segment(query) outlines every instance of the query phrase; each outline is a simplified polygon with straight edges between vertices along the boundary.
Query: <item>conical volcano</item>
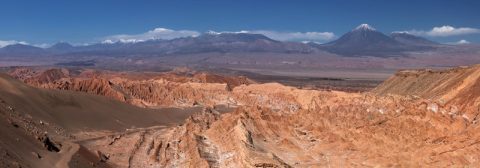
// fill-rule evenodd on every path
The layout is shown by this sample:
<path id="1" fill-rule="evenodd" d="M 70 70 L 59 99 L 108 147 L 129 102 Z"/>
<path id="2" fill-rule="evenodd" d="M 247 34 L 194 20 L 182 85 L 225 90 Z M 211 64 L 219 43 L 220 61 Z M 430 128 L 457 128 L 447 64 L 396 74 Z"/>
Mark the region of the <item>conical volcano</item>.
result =
<path id="1" fill-rule="evenodd" d="M 383 57 L 402 56 L 402 51 L 409 51 L 410 47 L 407 45 L 398 41 L 391 37 L 386 35 L 367 24 L 362 24 L 357 27 L 351 31 L 345 34 L 338 39 L 322 46 L 326 50 L 333 53 L 345 56 L 372 56 Z"/>

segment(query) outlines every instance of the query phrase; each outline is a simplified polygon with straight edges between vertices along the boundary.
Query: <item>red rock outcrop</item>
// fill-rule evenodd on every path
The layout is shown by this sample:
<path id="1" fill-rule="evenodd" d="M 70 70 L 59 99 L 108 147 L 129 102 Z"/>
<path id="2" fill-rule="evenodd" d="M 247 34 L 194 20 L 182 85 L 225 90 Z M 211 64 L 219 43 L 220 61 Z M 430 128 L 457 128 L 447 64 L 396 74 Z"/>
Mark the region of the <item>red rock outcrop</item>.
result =
<path id="1" fill-rule="evenodd" d="M 231 97 L 230 91 L 234 88 L 244 84 L 250 84 L 254 82 L 245 77 L 233 77 L 223 76 L 200 72 L 184 72 L 148 73 L 143 74 L 131 73 L 115 72 L 88 70 L 83 70 L 77 74 L 73 75 L 66 69 L 59 69 L 35 70 L 24 68 L 19 68 L 12 71 L 10 75 L 27 83 L 36 87 L 54 89 L 77 91 L 106 96 L 116 100 L 122 101 L 142 107 L 149 107 L 153 108 L 169 106 L 167 107 L 206 105 L 212 106 L 218 104 L 235 104 Z"/>
<path id="2" fill-rule="evenodd" d="M 400 71 L 372 91 L 374 93 L 380 95 L 386 95 L 391 94 L 407 96 L 419 97 L 429 100 L 428 106 L 433 111 L 445 114 L 447 113 L 452 115 L 461 116 L 471 121 L 476 119 L 479 113 L 480 99 L 480 64 L 468 67 L 460 67 L 443 70 L 412 70 Z"/>
<path id="3" fill-rule="evenodd" d="M 304 90 L 273 83 L 240 85 L 231 89 L 225 84 L 171 81 L 164 79 L 156 79 L 132 81 L 122 78 L 110 79 L 112 85 L 123 89 L 125 95 L 129 95 L 150 106 L 162 105 L 162 103 L 178 106 L 200 104 L 207 106 L 218 104 L 227 104 L 238 106 L 234 112 L 221 114 L 214 108 L 207 107 L 203 112 L 194 115 L 187 119 L 184 124 L 167 128 L 146 128 L 79 142 L 83 146 L 90 150 L 108 157 L 107 163 L 116 167 L 458 167 L 474 167 L 480 164 L 480 128 L 478 120 L 478 96 L 477 88 L 480 66 L 474 66 L 440 71 L 427 70 L 415 71 L 401 71 L 371 92 L 363 93 L 349 93 L 333 91 Z"/>
<path id="4" fill-rule="evenodd" d="M 137 144 L 126 151 L 119 147 L 110 147 L 99 142 L 91 147 L 106 153 L 122 153 L 130 157 L 118 158 L 117 162 L 134 167 L 304 167 L 390 167 L 394 166 L 409 167 L 473 166 L 480 163 L 479 147 L 480 136 L 476 120 L 471 121 L 459 116 L 435 111 L 429 104 L 430 100 L 412 96 L 364 94 L 302 90 L 277 84 L 256 84 L 234 88 L 232 93 L 241 106 L 234 112 L 220 115 L 213 109 L 207 109 L 202 113 L 192 116 L 183 125 L 160 131 L 152 130 L 125 136 L 121 144 Z"/>

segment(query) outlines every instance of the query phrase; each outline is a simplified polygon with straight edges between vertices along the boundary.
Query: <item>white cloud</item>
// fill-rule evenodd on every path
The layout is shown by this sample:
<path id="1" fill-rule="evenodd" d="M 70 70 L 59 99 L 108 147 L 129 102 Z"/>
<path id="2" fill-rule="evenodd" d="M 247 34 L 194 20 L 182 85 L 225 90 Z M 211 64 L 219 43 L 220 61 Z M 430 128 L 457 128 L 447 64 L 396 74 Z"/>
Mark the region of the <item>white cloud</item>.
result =
<path id="1" fill-rule="evenodd" d="M 251 31 L 247 31 L 248 33 L 261 34 L 262 34 L 272 39 L 282 41 L 310 41 L 319 42 L 331 40 L 335 38 L 335 34 L 331 32 L 281 32 L 277 31 L 259 30 L 255 30 Z"/>
<path id="2" fill-rule="evenodd" d="M 439 27 L 435 27 L 428 31 L 417 30 L 405 31 L 411 34 L 423 36 L 440 37 L 454 36 L 461 35 L 471 34 L 480 33 L 480 29 L 475 28 L 463 27 L 456 28 L 448 25 L 446 25 Z"/>
<path id="3" fill-rule="evenodd" d="M 2 48 L 9 45 L 20 44 L 22 44 L 27 45 L 28 43 L 23 41 L 7 40 L 6 41 L 0 40 L 0 48 Z"/>
<path id="4" fill-rule="evenodd" d="M 431 31 L 427 32 L 427 35 L 432 36 L 450 36 L 459 35 L 476 33 L 480 33 L 480 29 L 471 28 L 465 27 L 455 28 L 451 26 L 443 26 L 441 27 L 434 27 Z"/>
<path id="5" fill-rule="evenodd" d="M 163 28 L 156 28 L 154 29 L 144 33 L 131 35 L 125 34 L 115 35 L 104 38 L 103 43 L 113 43 L 118 42 L 131 43 L 140 42 L 148 40 L 159 39 L 166 39 L 166 40 L 183 37 L 198 36 L 200 33 L 196 31 L 188 30 L 174 30 Z"/>

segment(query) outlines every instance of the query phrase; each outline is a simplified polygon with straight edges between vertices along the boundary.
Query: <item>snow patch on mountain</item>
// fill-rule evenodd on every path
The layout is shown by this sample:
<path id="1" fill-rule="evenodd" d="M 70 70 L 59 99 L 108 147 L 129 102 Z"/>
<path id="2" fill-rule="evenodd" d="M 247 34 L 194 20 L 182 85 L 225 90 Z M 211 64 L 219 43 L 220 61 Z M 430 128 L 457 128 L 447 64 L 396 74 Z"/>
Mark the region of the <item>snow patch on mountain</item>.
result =
<path id="1" fill-rule="evenodd" d="M 362 24 L 358 26 L 353 30 L 368 30 L 375 31 L 376 29 L 371 26 L 367 24 Z"/>

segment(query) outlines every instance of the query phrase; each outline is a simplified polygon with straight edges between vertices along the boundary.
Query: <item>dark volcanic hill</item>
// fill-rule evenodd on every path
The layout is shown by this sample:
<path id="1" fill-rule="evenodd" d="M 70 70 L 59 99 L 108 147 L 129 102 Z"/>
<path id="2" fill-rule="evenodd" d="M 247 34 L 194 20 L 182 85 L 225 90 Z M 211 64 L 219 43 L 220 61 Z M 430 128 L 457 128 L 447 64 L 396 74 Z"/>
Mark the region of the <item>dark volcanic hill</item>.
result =
<path id="1" fill-rule="evenodd" d="M 22 44 L 12 44 L 14 45 L 9 45 L 2 48 L 0 48 L 0 54 L 19 55 L 35 55 L 44 54 L 47 52 L 43 49 L 38 47 Z"/>
<path id="2" fill-rule="evenodd" d="M 70 44 L 66 42 L 59 42 L 48 48 L 46 49 L 53 52 L 69 52 L 74 50 L 76 48 Z"/>
<path id="3" fill-rule="evenodd" d="M 404 32 L 394 32 L 390 34 L 390 37 L 397 41 L 406 45 L 417 46 L 431 46 L 440 45 L 439 43 L 417 36 Z"/>

